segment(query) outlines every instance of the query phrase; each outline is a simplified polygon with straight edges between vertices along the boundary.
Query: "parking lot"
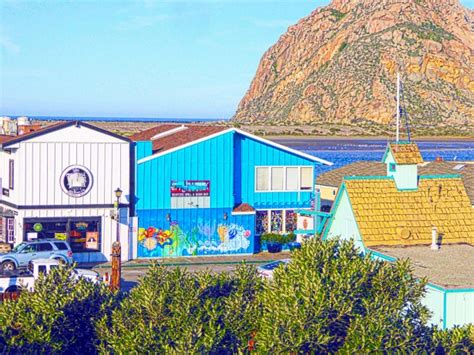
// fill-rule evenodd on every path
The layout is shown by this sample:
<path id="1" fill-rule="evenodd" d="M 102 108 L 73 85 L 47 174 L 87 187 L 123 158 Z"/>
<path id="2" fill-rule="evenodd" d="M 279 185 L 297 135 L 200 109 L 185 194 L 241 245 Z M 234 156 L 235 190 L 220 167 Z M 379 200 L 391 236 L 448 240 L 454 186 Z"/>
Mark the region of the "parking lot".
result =
<path id="1" fill-rule="evenodd" d="M 185 268 L 191 272 L 195 272 L 207 270 L 218 273 L 221 272 L 232 272 L 238 265 L 244 261 L 250 264 L 257 266 L 271 262 L 271 261 L 289 258 L 289 252 L 282 252 L 277 254 L 263 253 L 252 255 L 204 257 L 180 258 L 172 258 L 156 260 L 160 264 L 171 268 L 180 267 Z M 151 262 L 150 260 L 134 260 L 134 261 L 122 263 L 122 276 L 121 287 L 123 291 L 128 291 L 136 285 L 140 277 L 145 274 Z M 111 270 L 109 263 L 95 265 L 81 265 L 78 267 L 90 267 L 101 275 L 108 273 L 110 276 Z"/>

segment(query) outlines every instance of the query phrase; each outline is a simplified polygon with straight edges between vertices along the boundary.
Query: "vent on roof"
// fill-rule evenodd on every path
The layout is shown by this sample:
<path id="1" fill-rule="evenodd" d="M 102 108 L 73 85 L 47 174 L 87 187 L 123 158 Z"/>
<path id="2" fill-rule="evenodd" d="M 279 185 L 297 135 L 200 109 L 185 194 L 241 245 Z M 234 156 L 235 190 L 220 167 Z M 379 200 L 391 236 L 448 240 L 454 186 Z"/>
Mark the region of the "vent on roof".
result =
<path id="1" fill-rule="evenodd" d="M 184 125 L 182 125 L 180 126 L 167 131 L 160 133 L 157 134 L 150 139 L 153 140 L 154 140 L 162 138 L 176 133 L 185 130 L 189 128 Z"/>
<path id="2" fill-rule="evenodd" d="M 460 170 L 464 168 L 465 166 L 465 164 L 460 164 L 456 165 L 453 169 L 454 170 Z"/>

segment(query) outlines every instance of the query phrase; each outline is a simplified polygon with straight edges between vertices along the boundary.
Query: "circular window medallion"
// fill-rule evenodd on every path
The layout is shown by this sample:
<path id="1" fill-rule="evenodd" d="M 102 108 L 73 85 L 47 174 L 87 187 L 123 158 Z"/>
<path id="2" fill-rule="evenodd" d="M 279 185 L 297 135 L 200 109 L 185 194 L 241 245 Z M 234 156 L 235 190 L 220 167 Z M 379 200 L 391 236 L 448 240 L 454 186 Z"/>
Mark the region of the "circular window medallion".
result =
<path id="1" fill-rule="evenodd" d="M 64 170 L 61 176 L 60 181 L 61 186 L 63 191 L 70 196 L 78 198 L 86 195 L 91 190 L 93 182 L 93 178 L 90 170 L 82 166 L 76 165 L 68 167 Z"/>

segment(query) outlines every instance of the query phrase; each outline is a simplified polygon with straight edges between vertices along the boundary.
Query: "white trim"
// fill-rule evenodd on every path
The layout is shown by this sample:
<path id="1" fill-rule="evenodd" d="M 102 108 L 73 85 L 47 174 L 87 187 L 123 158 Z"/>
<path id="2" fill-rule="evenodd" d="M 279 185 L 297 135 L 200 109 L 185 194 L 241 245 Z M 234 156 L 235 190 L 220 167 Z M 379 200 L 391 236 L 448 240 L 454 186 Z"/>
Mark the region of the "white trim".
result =
<path id="1" fill-rule="evenodd" d="M 250 211 L 246 212 L 231 212 L 232 215 L 252 215 L 256 214 L 256 211 Z"/>
<path id="2" fill-rule="evenodd" d="M 307 159 L 313 161 L 321 163 L 332 167 L 333 163 L 325 160 L 297 150 L 288 147 L 271 141 L 254 135 L 236 128 L 230 128 L 216 133 L 173 148 L 160 153 L 157 153 L 147 157 L 141 159 L 137 161 L 137 164 L 141 164 L 148 161 L 165 155 L 185 148 L 230 132 L 235 132 L 261 142 L 288 152 L 293 154 Z"/>
<path id="3" fill-rule="evenodd" d="M 315 182 L 314 175 L 314 166 L 289 165 L 280 165 L 282 166 L 274 165 L 260 165 L 258 166 L 254 166 L 254 193 L 289 193 L 314 192 L 314 186 Z M 272 168 L 284 168 L 284 190 L 271 190 L 272 176 Z M 257 168 L 269 168 L 268 180 L 268 184 L 269 190 L 257 190 Z M 297 182 L 298 188 L 297 190 L 286 190 L 286 174 L 287 168 L 297 168 L 298 170 Z M 310 189 L 301 189 L 301 168 L 312 168 L 312 181 Z"/>
<path id="4" fill-rule="evenodd" d="M 182 125 L 180 126 L 164 132 L 159 133 L 152 137 L 150 140 L 154 140 L 168 136 L 187 129 L 189 128 L 184 125 Z"/>

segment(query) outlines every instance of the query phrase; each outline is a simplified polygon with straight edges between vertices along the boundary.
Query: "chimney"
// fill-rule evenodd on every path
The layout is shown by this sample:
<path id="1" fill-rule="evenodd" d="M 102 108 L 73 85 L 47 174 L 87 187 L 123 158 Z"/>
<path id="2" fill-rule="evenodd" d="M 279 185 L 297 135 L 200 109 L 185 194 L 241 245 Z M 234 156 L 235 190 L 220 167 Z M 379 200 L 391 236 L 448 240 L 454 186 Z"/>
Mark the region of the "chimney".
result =
<path id="1" fill-rule="evenodd" d="M 432 237 L 431 250 L 439 250 L 440 248 L 438 244 L 438 234 L 437 229 L 434 225 L 432 228 Z"/>

